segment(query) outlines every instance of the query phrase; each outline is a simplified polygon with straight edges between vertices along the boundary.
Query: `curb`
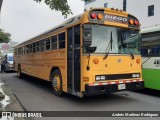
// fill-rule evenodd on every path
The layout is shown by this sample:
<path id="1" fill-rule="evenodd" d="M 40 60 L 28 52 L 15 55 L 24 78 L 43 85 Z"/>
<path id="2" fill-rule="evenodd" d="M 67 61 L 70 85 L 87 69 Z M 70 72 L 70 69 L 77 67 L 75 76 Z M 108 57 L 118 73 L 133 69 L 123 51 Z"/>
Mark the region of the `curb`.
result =
<path id="1" fill-rule="evenodd" d="M 3 111 L 1 112 L 0 113 L 0 118 L 1 120 L 2 114 L 2 112 L 8 111 L 17 111 L 26 112 L 25 108 L 24 108 L 18 99 L 7 85 L 3 84 L 1 83 L 3 82 L 0 82 L 2 85 L 1 84 L 0 89 L 3 91 L 0 91 L 0 95 L 1 97 L 1 94 L 3 99 L 0 99 L 0 107 L 0 111 Z M 10 98 L 8 102 L 10 103 L 8 104 L 7 104 L 4 108 L 2 103 L 1 105 L 2 100 L 3 101 L 5 97 L 9 97 Z M 16 120 L 29 120 L 26 118 L 13 118 Z"/>

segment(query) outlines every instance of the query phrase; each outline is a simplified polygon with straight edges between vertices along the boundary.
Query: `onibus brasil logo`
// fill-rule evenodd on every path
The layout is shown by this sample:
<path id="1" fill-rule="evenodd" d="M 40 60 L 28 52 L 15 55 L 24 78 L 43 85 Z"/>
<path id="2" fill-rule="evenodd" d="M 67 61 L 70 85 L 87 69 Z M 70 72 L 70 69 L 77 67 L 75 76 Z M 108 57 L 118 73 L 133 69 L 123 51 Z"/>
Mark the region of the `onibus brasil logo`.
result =
<path id="1" fill-rule="evenodd" d="M 15 117 L 21 117 L 25 118 L 32 117 L 42 117 L 41 113 L 37 112 L 39 113 L 31 112 L 26 112 L 28 113 L 24 112 L 2 112 L 2 116 L 1 120 L 14 120 Z"/>

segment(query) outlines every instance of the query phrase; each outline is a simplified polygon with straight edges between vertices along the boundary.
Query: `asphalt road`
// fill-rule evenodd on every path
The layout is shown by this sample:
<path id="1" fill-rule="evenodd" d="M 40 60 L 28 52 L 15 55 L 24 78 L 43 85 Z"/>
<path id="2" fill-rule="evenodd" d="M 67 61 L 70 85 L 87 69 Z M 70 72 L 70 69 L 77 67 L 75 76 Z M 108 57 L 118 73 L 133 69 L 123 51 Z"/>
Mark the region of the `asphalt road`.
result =
<path id="1" fill-rule="evenodd" d="M 51 84 L 45 81 L 35 78 L 27 76 L 25 79 L 18 79 L 16 73 L 0 73 L 1 80 L 7 85 L 11 88 L 12 91 L 17 97 L 23 106 L 27 111 L 160 111 L 160 91 L 158 91 L 147 89 L 131 92 L 122 92 L 106 95 L 99 96 L 85 97 L 82 99 L 68 94 L 62 97 L 58 97 L 52 94 Z M 96 119 L 95 120 L 99 119 L 104 119 L 106 120 L 106 118 L 79 118 L 80 120 L 85 119 L 85 120 L 92 119 Z M 141 120 L 144 118 L 129 118 L 130 119 L 137 120 Z M 74 118 L 68 118 L 68 120 L 72 120 Z M 122 118 L 124 120 L 128 120 L 128 118 Z M 160 118 L 153 118 L 158 120 Z M 62 118 L 58 118 L 62 120 L 64 119 Z M 146 118 L 149 119 L 154 119 L 152 118 Z M 116 119 L 114 118 L 109 118 L 112 119 Z M 47 119 L 51 119 L 53 118 L 49 118 Z M 56 119 L 55 117 L 54 120 Z M 107 120 L 109 119 L 108 117 Z"/>

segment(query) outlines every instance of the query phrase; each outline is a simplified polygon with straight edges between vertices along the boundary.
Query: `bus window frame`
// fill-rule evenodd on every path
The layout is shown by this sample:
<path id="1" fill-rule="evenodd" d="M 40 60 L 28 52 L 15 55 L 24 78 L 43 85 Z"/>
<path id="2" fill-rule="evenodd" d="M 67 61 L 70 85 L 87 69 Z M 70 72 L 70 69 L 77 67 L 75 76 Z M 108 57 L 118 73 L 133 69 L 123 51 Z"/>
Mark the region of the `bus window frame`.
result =
<path id="1" fill-rule="evenodd" d="M 51 49 L 51 37 L 47 37 L 46 39 L 45 37 L 45 51 L 50 51 Z M 49 49 L 47 49 L 47 42 L 49 39 Z"/>
<path id="2" fill-rule="evenodd" d="M 66 48 L 66 31 L 63 31 L 57 34 L 58 44 L 58 49 L 65 49 Z M 65 39 L 61 41 L 59 41 L 59 35 L 62 34 L 64 33 L 64 35 Z M 64 48 L 60 48 L 60 42 L 64 42 L 63 41 L 65 42 L 64 44 Z"/>
<path id="3" fill-rule="evenodd" d="M 58 48 L 58 36 L 59 35 L 55 34 L 51 36 L 51 50 L 57 50 Z M 57 42 L 53 42 L 53 40 L 52 38 L 56 37 L 56 41 Z M 56 48 L 53 48 L 53 44 L 55 44 L 56 43 Z"/>

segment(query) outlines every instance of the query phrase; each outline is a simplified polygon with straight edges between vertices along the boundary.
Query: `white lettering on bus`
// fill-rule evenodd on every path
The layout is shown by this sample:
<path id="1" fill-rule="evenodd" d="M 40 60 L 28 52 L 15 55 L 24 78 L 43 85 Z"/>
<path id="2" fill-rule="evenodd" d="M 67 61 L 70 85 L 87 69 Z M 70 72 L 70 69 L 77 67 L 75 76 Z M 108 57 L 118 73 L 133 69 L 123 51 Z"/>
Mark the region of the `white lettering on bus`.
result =
<path id="1" fill-rule="evenodd" d="M 106 15 L 105 18 L 116 20 L 121 21 L 123 21 L 125 22 L 129 19 L 122 17 L 109 15 Z"/>

